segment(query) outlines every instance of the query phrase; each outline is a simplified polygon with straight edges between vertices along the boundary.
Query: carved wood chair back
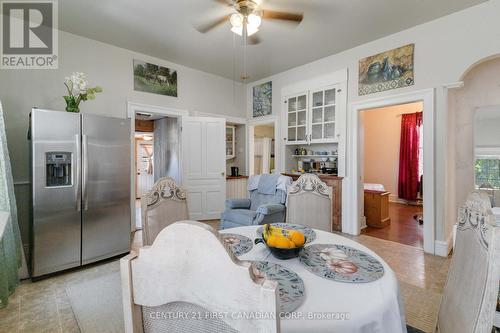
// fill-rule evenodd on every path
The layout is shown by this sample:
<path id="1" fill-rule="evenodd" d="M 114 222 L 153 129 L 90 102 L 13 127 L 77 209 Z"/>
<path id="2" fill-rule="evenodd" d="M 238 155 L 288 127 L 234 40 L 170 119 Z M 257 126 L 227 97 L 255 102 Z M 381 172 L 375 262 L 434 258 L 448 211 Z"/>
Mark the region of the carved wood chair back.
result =
<path id="1" fill-rule="evenodd" d="M 466 202 L 459 211 L 457 230 L 456 243 L 446 285 L 444 290 L 443 297 L 439 312 L 436 332 L 443 333 L 467 332 L 476 333 L 491 333 L 497 300 L 500 274 L 499 266 L 500 260 L 500 245 L 499 228 L 495 226 L 495 222 L 489 199 L 486 194 L 475 190 L 468 197 Z"/>
<path id="2" fill-rule="evenodd" d="M 287 206 L 286 223 L 307 225 L 312 228 L 332 232 L 332 214 L 331 210 L 332 190 L 314 174 L 303 174 L 288 188 L 287 195 Z"/>
<path id="3" fill-rule="evenodd" d="M 142 232 L 143 246 L 151 245 L 160 231 L 167 226 L 177 221 L 187 220 L 189 217 L 185 190 L 178 186 L 172 178 L 165 177 L 159 179 L 153 186 L 149 192 L 142 196 L 141 201 L 141 214 L 143 230 Z"/>

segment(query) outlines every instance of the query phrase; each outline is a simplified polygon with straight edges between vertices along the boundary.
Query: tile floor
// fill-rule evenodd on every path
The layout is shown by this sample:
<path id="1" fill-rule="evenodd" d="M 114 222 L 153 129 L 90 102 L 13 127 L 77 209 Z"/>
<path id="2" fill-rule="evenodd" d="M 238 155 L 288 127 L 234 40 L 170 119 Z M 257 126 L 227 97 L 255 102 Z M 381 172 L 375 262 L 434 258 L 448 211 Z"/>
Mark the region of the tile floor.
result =
<path id="1" fill-rule="evenodd" d="M 76 283 L 97 277 L 106 272 L 119 269 L 116 260 L 98 264 L 33 283 L 29 281 L 23 281 L 11 298 L 8 306 L 0 311 L 0 333 L 50 333 L 67 333 L 80 332 L 67 295 L 65 289 L 66 284 Z M 409 324 L 426 332 L 431 332 L 436 318 L 437 312 L 449 265 L 451 259 L 425 255 L 421 249 L 371 237 L 364 235 L 353 238 L 376 252 L 394 269 L 401 284 L 401 291 L 406 307 L 406 317 Z M 132 248 L 137 249 L 142 244 L 140 231 L 134 235 Z M 217 225 L 218 221 L 209 221 L 212 226 Z"/>

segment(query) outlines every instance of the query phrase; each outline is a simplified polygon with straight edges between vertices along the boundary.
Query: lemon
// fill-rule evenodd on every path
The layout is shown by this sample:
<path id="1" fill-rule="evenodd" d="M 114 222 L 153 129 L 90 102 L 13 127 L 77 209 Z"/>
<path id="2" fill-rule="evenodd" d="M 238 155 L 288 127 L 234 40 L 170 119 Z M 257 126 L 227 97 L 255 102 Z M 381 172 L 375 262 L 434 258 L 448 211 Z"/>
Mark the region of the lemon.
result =
<path id="1" fill-rule="evenodd" d="M 287 238 L 283 236 L 277 238 L 277 242 L 275 247 L 288 249 L 291 248 L 295 247 L 295 244 Z"/>
<path id="2" fill-rule="evenodd" d="M 268 236 L 268 237 L 266 241 L 267 245 L 271 247 L 275 247 L 277 246 L 276 244 L 278 243 L 279 237 L 272 235 Z"/>
<path id="3" fill-rule="evenodd" d="M 303 234 L 297 231 L 292 231 L 289 236 L 290 240 L 294 243 L 294 245 L 298 247 L 303 246 L 305 242 L 305 238 Z"/>

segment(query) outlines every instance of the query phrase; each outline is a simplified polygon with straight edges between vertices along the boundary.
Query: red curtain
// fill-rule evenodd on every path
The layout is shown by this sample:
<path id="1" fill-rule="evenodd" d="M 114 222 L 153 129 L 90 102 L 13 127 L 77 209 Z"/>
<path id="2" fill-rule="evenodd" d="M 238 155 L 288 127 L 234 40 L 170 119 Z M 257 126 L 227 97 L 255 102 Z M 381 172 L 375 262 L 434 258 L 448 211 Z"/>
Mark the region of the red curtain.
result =
<path id="1" fill-rule="evenodd" d="M 415 201 L 417 199 L 419 176 L 419 172 L 418 168 L 419 164 L 419 128 L 422 124 L 423 119 L 422 112 L 407 114 L 402 114 L 401 128 L 400 151 L 399 176 L 398 185 L 398 194 L 399 198 L 411 201 Z"/>

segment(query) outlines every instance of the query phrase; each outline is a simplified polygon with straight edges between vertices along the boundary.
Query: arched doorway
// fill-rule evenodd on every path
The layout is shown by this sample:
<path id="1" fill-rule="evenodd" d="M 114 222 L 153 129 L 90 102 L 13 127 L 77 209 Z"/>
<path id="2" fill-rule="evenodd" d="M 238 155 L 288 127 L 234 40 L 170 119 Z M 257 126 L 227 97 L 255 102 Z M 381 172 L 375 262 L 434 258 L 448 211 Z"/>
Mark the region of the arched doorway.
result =
<path id="1" fill-rule="evenodd" d="M 500 55 L 486 58 L 474 64 L 465 71 L 462 77 L 463 84 L 459 87 L 448 90 L 448 127 L 447 136 L 448 140 L 447 155 L 448 163 L 446 171 L 447 183 L 447 218 L 446 229 L 449 233 L 456 222 L 458 208 L 464 203 L 468 193 L 479 186 L 476 182 L 476 154 L 475 137 L 478 113 L 488 109 L 489 117 L 494 117 L 496 112 L 500 114 Z M 497 105 L 499 111 L 494 111 Z M 500 132 L 500 126 L 497 131 Z"/>

